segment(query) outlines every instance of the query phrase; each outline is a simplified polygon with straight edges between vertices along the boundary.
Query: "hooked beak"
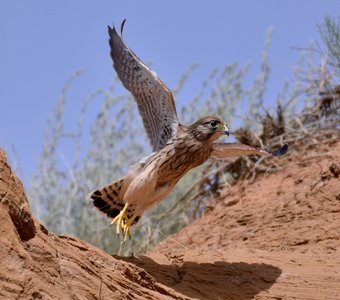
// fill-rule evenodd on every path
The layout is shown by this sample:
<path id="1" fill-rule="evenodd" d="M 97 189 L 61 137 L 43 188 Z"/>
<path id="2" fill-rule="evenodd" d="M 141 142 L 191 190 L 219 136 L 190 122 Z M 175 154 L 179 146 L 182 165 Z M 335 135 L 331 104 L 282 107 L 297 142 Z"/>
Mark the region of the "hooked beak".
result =
<path id="1" fill-rule="evenodd" d="M 229 132 L 228 128 L 224 123 L 222 127 L 221 125 L 221 130 L 220 131 L 224 134 L 228 136 L 229 136 Z"/>

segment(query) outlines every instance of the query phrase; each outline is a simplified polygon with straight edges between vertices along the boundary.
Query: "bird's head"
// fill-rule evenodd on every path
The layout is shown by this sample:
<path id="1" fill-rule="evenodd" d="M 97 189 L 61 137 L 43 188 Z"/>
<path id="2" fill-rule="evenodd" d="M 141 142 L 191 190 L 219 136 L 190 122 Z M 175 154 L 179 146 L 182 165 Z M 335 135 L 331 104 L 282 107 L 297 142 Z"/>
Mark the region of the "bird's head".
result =
<path id="1" fill-rule="evenodd" d="M 224 121 L 217 117 L 211 116 L 208 116 L 201 118 L 189 127 L 189 130 L 196 139 L 200 141 L 214 141 L 220 137 L 222 135 L 229 135 L 228 127 Z"/>

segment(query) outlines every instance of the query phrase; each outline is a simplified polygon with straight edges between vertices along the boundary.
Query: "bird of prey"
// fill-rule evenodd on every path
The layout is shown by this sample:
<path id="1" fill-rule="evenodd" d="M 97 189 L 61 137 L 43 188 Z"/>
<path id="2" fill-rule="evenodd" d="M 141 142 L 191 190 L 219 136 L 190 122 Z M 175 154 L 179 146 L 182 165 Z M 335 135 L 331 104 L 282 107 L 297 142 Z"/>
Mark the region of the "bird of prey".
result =
<path id="1" fill-rule="evenodd" d="M 204 116 L 188 127 L 179 122 L 172 93 L 156 74 L 138 58 L 117 33 L 114 27 L 108 26 L 110 52 L 113 62 L 113 66 L 126 89 L 132 94 L 137 104 L 147 134 L 153 148 L 153 153 L 135 164 L 130 168 L 126 176 L 112 183 L 93 191 L 90 195 L 93 201 L 94 206 L 109 217 L 113 219 L 111 224 L 116 223 L 117 234 L 123 233 L 125 241 L 130 235 L 131 226 L 139 220 L 143 212 L 155 205 L 170 193 L 178 181 L 190 170 L 202 164 L 211 157 L 221 159 L 229 157 L 245 155 L 255 155 L 278 156 L 284 155 L 288 149 L 288 145 L 284 145 L 279 150 L 272 152 L 242 144 L 232 143 L 214 143 L 221 135 L 229 135 L 227 124 L 217 116 Z M 125 19 L 121 26 L 121 36 L 123 29 Z"/>

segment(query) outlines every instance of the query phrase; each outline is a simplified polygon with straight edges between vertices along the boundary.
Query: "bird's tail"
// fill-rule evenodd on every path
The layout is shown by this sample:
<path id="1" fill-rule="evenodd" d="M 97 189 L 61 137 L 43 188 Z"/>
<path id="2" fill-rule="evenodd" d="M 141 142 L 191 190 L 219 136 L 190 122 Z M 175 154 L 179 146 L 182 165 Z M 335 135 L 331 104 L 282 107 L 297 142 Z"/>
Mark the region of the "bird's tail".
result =
<path id="1" fill-rule="evenodd" d="M 125 177 L 124 177 L 110 184 L 100 188 L 92 192 L 89 196 L 93 201 L 93 205 L 101 212 L 105 214 L 109 217 L 112 218 L 116 217 L 125 206 L 125 202 L 123 201 L 126 188 L 124 190 L 123 187 Z M 134 205 L 129 205 L 129 206 L 126 212 L 128 218 L 131 218 L 134 214 L 135 209 Z M 140 217 L 136 217 L 133 224 L 137 223 Z"/>

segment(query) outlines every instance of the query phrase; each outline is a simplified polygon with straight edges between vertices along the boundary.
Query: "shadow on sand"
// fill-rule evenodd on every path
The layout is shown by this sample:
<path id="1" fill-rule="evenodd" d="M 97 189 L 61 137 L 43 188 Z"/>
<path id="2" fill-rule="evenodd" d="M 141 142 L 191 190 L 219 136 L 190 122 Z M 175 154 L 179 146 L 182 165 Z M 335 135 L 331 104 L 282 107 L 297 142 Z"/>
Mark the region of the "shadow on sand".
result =
<path id="1" fill-rule="evenodd" d="M 145 256 L 137 257 L 115 257 L 133 264 L 144 269 L 158 282 L 163 284 L 188 297 L 203 299 L 252 299 L 259 293 L 263 291 L 267 291 L 281 274 L 281 270 L 277 267 L 266 264 L 250 264 L 241 262 L 235 263 L 222 262 L 206 263 L 197 263 L 188 261 L 184 262 L 177 262 L 172 265 L 160 265 L 150 258 Z"/>

